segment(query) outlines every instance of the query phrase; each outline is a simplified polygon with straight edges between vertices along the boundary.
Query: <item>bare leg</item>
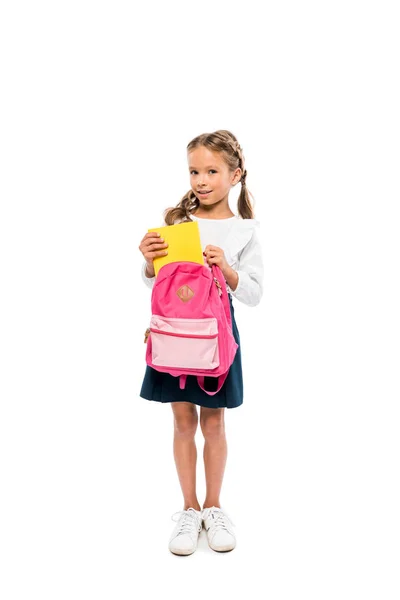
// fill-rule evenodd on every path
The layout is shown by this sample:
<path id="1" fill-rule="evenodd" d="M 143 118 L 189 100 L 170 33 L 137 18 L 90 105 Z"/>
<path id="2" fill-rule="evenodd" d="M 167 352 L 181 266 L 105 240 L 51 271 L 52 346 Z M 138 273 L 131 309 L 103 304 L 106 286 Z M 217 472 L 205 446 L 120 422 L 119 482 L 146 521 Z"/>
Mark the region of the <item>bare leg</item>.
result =
<path id="1" fill-rule="evenodd" d="M 197 451 L 195 441 L 195 435 L 198 423 L 198 415 L 196 407 L 193 403 L 187 402 L 171 402 L 174 418 L 174 440 L 173 445 L 175 461 L 179 479 L 184 498 L 184 510 L 190 507 L 200 510 L 201 508 L 196 495 L 196 471 Z"/>
<path id="2" fill-rule="evenodd" d="M 203 505 L 204 508 L 215 506 L 220 508 L 220 495 L 226 462 L 227 456 L 227 445 L 225 433 L 224 412 L 224 408 L 215 409 L 211 408 L 201 407 L 200 420 L 201 427 L 205 440 L 203 455 L 204 457 L 206 484 L 206 498 Z"/>

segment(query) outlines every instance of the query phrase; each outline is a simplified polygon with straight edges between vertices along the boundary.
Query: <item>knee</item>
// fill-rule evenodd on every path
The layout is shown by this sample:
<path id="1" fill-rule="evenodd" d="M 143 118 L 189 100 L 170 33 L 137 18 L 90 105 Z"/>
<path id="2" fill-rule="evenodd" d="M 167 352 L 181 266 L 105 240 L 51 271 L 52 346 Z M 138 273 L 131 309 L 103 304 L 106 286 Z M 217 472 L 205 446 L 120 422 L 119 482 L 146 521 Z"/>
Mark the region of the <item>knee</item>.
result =
<path id="1" fill-rule="evenodd" d="M 185 415 L 175 416 L 174 421 L 174 431 L 176 435 L 182 438 L 193 439 L 195 435 L 197 428 L 198 423 L 198 419 L 197 415 Z"/>
<path id="2" fill-rule="evenodd" d="M 201 429 L 205 439 L 217 438 L 225 435 L 225 426 L 223 418 L 219 415 L 215 417 L 208 417 L 200 421 Z"/>

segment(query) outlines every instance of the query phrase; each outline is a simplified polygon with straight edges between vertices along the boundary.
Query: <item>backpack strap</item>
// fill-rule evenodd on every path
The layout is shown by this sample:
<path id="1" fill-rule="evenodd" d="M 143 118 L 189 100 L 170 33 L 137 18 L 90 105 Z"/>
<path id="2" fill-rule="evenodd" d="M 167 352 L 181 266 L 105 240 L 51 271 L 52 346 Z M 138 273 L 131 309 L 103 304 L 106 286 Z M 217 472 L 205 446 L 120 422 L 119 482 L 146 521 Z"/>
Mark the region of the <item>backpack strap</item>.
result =
<path id="1" fill-rule="evenodd" d="M 198 384 L 201 389 L 209 395 L 214 395 L 219 392 L 223 385 L 228 375 L 229 371 L 229 369 L 227 372 L 222 375 L 218 377 L 218 386 L 216 391 L 212 392 L 204 389 L 204 376 L 197 376 Z"/>
<path id="2" fill-rule="evenodd" d="M 216 265 L 212 265 L 212 271 L 213 275 L 217 280 L 220 286 L 222 293 L 222 301 L 224 308 L 228 324 L 231 330 L 232 328 L 232 324 L 230 306 L 228 295 L 226 287 L 225 279 L 220 268 Z"/>

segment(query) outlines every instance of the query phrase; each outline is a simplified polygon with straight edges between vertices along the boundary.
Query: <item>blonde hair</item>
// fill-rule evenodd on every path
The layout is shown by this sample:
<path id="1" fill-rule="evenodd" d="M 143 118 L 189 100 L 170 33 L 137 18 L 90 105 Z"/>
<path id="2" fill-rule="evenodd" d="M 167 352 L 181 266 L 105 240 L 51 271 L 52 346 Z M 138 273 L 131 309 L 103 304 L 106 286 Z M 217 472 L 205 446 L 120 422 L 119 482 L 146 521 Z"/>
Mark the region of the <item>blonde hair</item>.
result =
<path id="1" fill-rule="evenodd" d="M 204 146 L 211 151 L 220 152 L 229 169 L 232 172 L 239 167 L 242 171 L 241 186 L 237 207 L 239 215 L 244 219 L 249 219 L 254 218 L 253 208 L 249 197 L 253 197 L 246 187 L 246 181 L 247 171 L 245 168 L 244 156 L 243 151 L 238 142 L 236 137 L 228 130 L 218 130 L 212 133 L 205 133 L 198 136 L 191 140 L 187 146 L 188 153 L 198 147 Z M 175 207 L 166 209 L 164 213 L 164 218 L 166 225 L 171 225 L 178 221 L 179 222 L 191 221 L 190 216 L 199 205 L 199 201 L 194 192 L 191 190 L 186 193 Z"/>

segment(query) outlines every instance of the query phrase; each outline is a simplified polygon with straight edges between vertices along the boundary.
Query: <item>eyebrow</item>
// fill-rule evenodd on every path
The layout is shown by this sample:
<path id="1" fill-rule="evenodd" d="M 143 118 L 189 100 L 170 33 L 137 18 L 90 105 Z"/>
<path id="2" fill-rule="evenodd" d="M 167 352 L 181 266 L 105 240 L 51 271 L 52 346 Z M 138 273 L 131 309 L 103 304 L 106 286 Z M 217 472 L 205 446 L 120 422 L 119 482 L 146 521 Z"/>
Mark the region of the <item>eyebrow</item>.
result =
<path id="1" fill-rule="evenodd" d="M 204 168 L 208 169 L 212 168 L 217 169 L 218 167 L 214 165 L 211 165 Z M 192 166 L 189 166 L 189 169 L 192 170 L 192 169 L 197 170 L 196 167 Z"/>

